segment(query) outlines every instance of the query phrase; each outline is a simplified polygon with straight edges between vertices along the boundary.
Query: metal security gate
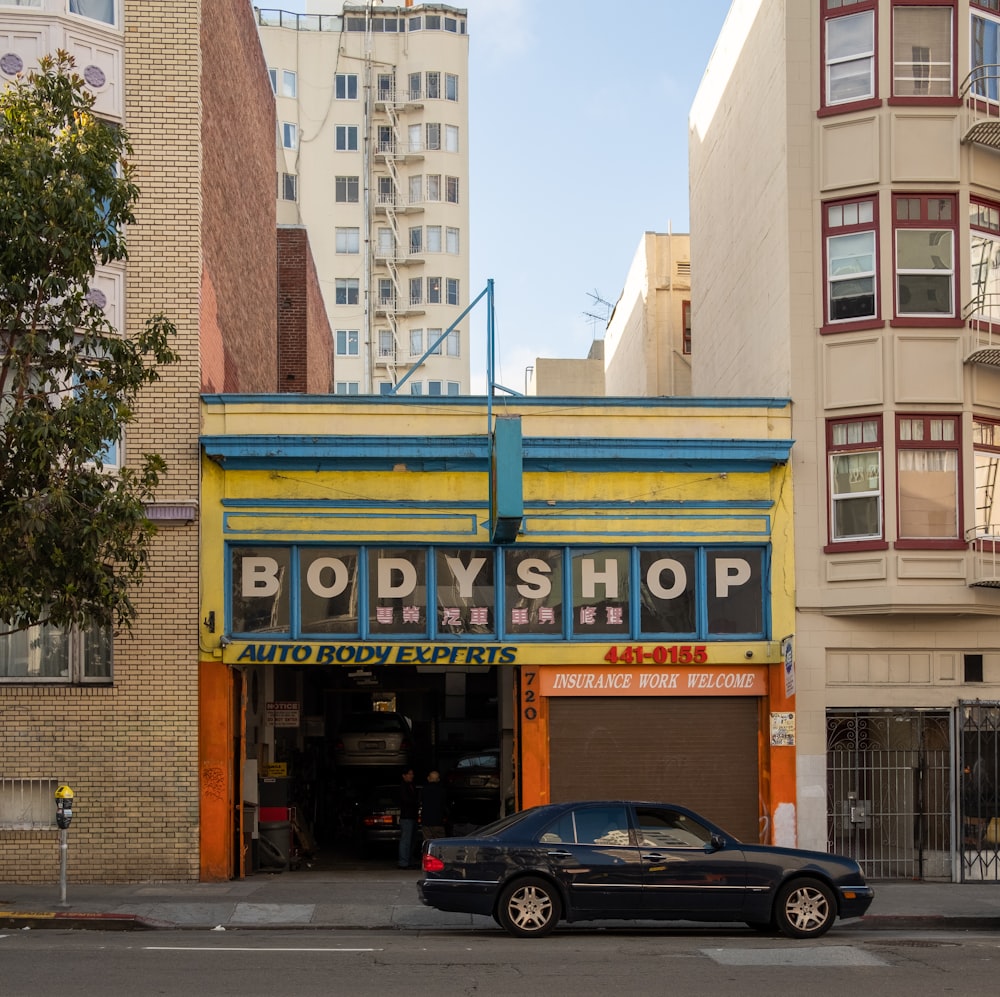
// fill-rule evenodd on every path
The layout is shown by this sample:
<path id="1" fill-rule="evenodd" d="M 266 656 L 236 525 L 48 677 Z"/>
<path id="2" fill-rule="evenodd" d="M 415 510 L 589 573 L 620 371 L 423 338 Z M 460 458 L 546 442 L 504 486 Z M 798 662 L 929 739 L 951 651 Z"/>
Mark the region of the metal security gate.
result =
<path id="1" fill-rule="evenodd" d="M 874 879 L 952 879 L 951 712 L 944 710 L 835 710 L 827 713 L 828 846 L 831 851 L 851 856 L 860 863 L 867 877 Z"/>
<path id="2" fill-rule="evenodd" d="M 962 785 L 960 822 L 962 841 L 962 857 L 961 868 L 963 881 L 1000 881 L 1000 784 L 997 777 L 1000 765 L 1000 702 L 975 701 L 960 703 L 958 716 L 959 738 L 959 767 Z"/>

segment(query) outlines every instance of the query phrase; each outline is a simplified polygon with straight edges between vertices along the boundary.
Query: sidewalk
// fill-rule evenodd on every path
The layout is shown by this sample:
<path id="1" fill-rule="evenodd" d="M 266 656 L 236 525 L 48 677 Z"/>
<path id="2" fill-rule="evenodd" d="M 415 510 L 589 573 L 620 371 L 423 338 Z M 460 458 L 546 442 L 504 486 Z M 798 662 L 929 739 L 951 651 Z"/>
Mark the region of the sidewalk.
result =
<path id="1" fill-rule="evenodd" d="M 224 883 L 148 883 L 110 886 L 67 884 L 65 906 L 61 906 L 59 884 L 0 884 L 0 929 L 52 927 L 115 930 L 184 929 L 385 929 L 408 930 L 461 929 L 500 930 L 490 917 L 445 913 L 421 905 L 414 885 L 422 873 L 374 865 L 359 867 L 256 874 L 244 880 Z M 1000 930 L 1000 883 L 971 883 L 875 882 L 875 900 L 864 919 L 839 922 L 834 930 L 920 929 L 929 930 Z M 583 926 L 625 924 L 630 922 L 583 922 Z"/>

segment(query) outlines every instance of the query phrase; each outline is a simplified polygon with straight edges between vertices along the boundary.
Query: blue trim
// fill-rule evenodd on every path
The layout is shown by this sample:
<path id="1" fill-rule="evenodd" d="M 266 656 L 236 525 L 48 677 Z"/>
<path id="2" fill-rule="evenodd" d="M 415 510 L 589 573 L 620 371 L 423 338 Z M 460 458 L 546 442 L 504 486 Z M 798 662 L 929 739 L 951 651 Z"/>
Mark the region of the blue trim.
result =
<path id="1" fill-rule="evenodd" d="M 561 407 L 605 409 L 626 408 L 671 409 L 695 409 L 718 408 L 732 409 L 787 408 L 791 403 L 790 398 L 761 396 L 745 397 L 605 397 L 519 396 L 504 399 L 504 411 L 515 411 L 519 407 L 552 409 Z M 201 401 L 207 406 L 267 405 L 294 406 L 330 405 L 334 406 L 403 405 L 411 407 L 428 407 L 427 396 L 390 395 L 252 394 L 202 394 Z M 486 407 L 490 402 L 490 396 L 436 396 L 433 401 L 434 410 L 443 406 L 466 407 Z"/>
<path id="2" fill-rule="evenodd" d="M 607 509 L 614 510 L 624 518 L 641 518 L 647 510 L 659 511 L 722 510 L 770 510 L 774 504 L 771 500 L 666 500 L 644 501 L 600 500 L 561 500 L 526 500 L 525 508 L 543 510 Z M 339 499 L 224 498 L 220 500 L 221 507 L 235 510 L 244 509 L 259 510 L 280 509 L 284 510 L 379 509 L 395 510 L 397 516 L 403 503 L 396 500 L 364 499 L 351 500 Z M 408 517 L 412 510 L 445 510 L 449 512 L 468 510 L 485 510 L 487 502 L 478 500 L 413 500 L 404 506 Z"/>
<path id="3" fill-rule="evenodd" d="M 294 469 L 301 470 L 389 470 L 404 463 L 408 470 L 435 471 L 489 471 L 489 439 L 486 435 L 438 437 L 287 436 L 264 434 L 239 436 L 205 435 L 200 441 L 206 455 L 225 469 L 252 470 Z M 661 472 L 698 471 L 704 473 L 766 471 L 789 460 L 793 440 L 636 439 L 632 438 L 580 439 L 536 437 L 523 439 L 524 471 L 573 472 L 611 472 L 655 470 Z"/>

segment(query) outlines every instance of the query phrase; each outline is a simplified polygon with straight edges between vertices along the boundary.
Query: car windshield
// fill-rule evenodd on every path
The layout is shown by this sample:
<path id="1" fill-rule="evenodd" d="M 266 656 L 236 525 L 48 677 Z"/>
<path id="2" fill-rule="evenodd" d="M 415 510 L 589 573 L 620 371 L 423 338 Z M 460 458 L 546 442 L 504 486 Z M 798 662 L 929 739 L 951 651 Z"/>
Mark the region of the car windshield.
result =
<path id="1" fill-rule="evenodd" d="M 405 730 L 404 723 L 397 713 L 376 713 L 364 714 L 346 717 L 342 722 L 340 729 L 342 733 L 398 733 Z"/>
<path id="2" fill-rule="evenodd" d="M 486 753 L 462 757 L 457 763 L 457 769 L 468 768 L 478 768 L 495 769 L 499 767 L 498 756 L 495 754 Z"/>

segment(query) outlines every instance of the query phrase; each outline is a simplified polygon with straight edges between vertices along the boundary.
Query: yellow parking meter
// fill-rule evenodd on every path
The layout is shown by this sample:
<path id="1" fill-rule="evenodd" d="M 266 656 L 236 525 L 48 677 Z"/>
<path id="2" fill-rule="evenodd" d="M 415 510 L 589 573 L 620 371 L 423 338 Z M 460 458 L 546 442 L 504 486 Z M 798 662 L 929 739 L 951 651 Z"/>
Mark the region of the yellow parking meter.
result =
<path id="1" fill-rule="evenodd" d="M 73 807 L 74 793 L 70 787 L 64 784 L 59 786 L 55 793 L 57 826 L 61 829 L 65 829 L 69 827 L 73 814 Z"/>

